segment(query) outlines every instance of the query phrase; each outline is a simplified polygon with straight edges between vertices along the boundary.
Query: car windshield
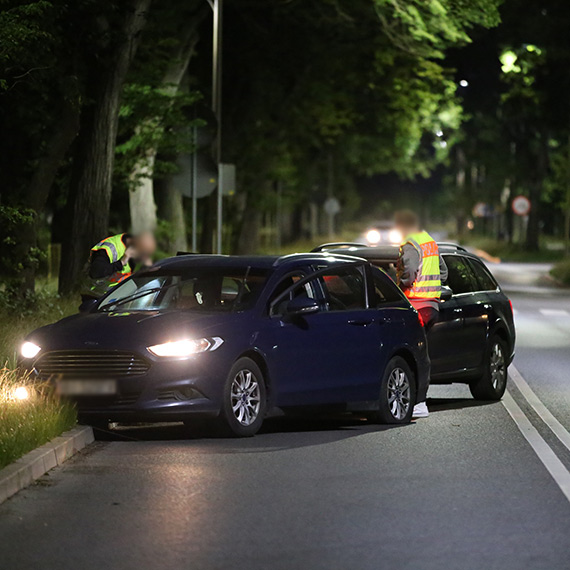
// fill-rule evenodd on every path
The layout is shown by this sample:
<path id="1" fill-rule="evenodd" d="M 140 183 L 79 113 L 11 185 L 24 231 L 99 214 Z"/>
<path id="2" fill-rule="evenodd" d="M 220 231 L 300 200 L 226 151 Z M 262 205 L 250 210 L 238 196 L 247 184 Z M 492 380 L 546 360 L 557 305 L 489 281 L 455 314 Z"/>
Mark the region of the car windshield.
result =
<path id="1" fill-rule="evenodd" d="M 175 271 L 153 271 L 135 275 L 118 286 L 99 304 L 98 311 L 131 311 L 150 311 L 176 309 L 181 310 L 212 311 L 230 311 L 246 309 L 252 307 L 260 293 L 268 274 L 268 270 L 246 266 L 228 268 L 196 267 Z"/>

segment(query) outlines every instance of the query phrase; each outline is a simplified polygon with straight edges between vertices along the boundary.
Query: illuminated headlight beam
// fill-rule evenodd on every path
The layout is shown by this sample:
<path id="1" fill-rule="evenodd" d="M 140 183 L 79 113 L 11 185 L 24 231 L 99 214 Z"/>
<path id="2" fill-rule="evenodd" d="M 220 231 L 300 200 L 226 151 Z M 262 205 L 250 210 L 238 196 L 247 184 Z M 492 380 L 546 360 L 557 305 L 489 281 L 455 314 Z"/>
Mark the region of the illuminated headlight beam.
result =
<path id="1" fill-rule="evenodd" d="M 182 358 L 191 356 L 199 353 L 216 350 L 224 341 L 219 337 L 212 337 L 214 338 L 186 339 L 173 341 L 151 346 L 147 348 L 153 355 L 160 357 Z"/>

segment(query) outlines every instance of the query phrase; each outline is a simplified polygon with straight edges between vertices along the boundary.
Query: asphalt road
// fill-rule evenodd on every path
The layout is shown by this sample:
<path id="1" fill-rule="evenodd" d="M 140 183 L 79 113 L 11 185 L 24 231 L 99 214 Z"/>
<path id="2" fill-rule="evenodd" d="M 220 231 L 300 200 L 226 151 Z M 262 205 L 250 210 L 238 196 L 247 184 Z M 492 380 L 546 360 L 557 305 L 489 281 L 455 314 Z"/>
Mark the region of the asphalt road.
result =
<path id="1" fill-rule="evenodd" d="M 512 291 L 519 337 L 515 367 L 505 402 L 477 406 L 464 386 L 430 388 L 430 417 L 408 426 L 390 429 L 336 418 L 315 422 L 278 418 L 268 421 L 262 434 L 247 440 L 189 438 L 180 426 L 123 429 L 115 440 L 98 443 L 0 507 L 0 569 L 84 570 L 241 569 L 489 570 L 570 570 L 570 452 L 563 443 L 570 427 L 570 295 L 549 287 L 542 267 L 532 269 L 534 277 L 521 277 L 521 266 L 505 265 L 493 268 Z"/>

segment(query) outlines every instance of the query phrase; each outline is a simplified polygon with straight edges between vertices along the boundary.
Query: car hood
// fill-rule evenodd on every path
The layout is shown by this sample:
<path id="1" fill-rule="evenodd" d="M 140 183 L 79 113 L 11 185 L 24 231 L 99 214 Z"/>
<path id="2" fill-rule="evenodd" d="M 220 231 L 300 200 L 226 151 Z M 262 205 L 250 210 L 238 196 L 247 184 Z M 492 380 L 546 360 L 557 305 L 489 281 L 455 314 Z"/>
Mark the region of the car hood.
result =
<path id="1" fill-rule="evenodd" d="M 221 335 L 225 326 L 240 318 L 241 313 L 200 313 L 188 311 L 177 311 L 157 312 L 142 311 L 138 312 L 99 312 L 75 315 L 37 330 L 27 337 L 45 350 L 80 349 L 96 349 L 137 350 L 155 344 L 186 338 L 199 338 L 211 335 Z"/>

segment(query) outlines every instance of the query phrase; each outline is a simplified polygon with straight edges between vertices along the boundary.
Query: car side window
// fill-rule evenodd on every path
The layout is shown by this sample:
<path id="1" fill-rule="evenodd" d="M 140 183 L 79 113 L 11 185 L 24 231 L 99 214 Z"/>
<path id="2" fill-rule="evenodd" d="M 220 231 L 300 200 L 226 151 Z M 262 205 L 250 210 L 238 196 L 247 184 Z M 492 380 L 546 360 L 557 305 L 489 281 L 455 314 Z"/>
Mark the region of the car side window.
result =
<path id="1" fill-rule="evenodd" d="M 342 268 L 342 267 L 333 269 L 319 278 L 325 295 L 328 311 L 353 310 L 366 309 L 366 302 L 365 279 L 362 271 L 355 267 Z"/>
<path id="2" fill-rule="evenodd" d="M 309 298 L 317 298 L 312 282 L 309 282 L 304 285 L 290 292 L 284 299 L 272 308 L 271 315 L 276 315 L 283 314 L 288 302 L 294 298 L 302 296 L 305 296 Z M 275 299 L 293 285 L 306 276 L 303 272 L 298 272 L 287 275 L 279 282 L 275 288 L 269 300 L 269 307 Z"/>
<path id="3" fill-rule="evenodd" d="M 388 275 L 376 268 L 372 268 L 374 292 L 374 296 L 371 301 L 370 305 L 374 307 L 378 307 L 386 303 L 397 302 L 402 300 L 402 296 L 398 288 Z"/>
<path id="4" fill-rule="evenodd" d="M 452 290 L 454 294 L 457 294 L 473 292 L 479 290 L 479 285 L 476 277 L 467 259 L 458 255 L 449 255 L 444 258 L 449 271 L 448 279 L 446 283 Z"/>
<path id="5" fill-rule="evenodd" d="M 498 284 L 490 273 L 484 265 L 480 262 L 473 259 L 469 260 L 479 284 L 479 289 L 483 291 L 494 291 L 498 288 Z"/>

